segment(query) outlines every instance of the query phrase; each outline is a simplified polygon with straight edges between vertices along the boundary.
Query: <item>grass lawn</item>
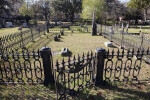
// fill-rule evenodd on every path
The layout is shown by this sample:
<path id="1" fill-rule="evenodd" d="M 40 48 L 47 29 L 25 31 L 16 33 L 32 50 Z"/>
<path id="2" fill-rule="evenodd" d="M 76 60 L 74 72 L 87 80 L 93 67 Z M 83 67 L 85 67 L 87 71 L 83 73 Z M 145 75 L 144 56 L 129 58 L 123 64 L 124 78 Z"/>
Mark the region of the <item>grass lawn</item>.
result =
<path id="1" fill-rule="evenodd" d="M 16 27 L 12 28 L 1 28 L 0 31 L 0 37 L 3 36 L 11 34 L 18 32 L 21 32 L 17 29 L 20 27 Z M 22 28 L 22 31 L 28 30 L 28 28 Z"/>
<path id="2" fill-rule="evenodd" d="M 65 36 L 60 37 L 60 41 L 56 42 L 52 40 L 52 37 L 46 37 L 49 36 L 53 33 L 48 33 L 46 36 L 44 35 L 36 41 L 32 43 L 27 45 L 27 46 L 31 51 L 34 47 L 34 49 L 43 48 L 41 47 L 46 46 L 50 47 L 53 53 L 57 52 L 61 52 L 62 48 L 67 48 L 72 52 L 72 56 L 75 55 L 80 55 L 84 52 L 86 55 L 86 52 L 91 51 L 95 52 L 95 49 L 98 48 L 102 47 L 106 49 L 106 50 L 110 49 L 110 50 L 114 49 L 116 51 L 119 49 L 116 47 L 109 48 L 104 45 L 104 42 L 110 41 L 100 36 L 92 36 L 88 33 L 82 33 L 76 32 L 73 34 L 69 33 L 65 33 Z M 137 83 L 129 82 L 127 83 L 118 83 L 103 87 L 94 87 L 86 88 L 80 92 L 77 96 L 73 97 L 72 100 L 122 100 L 138 100 L 149 100 L 150 96 L 150 83 L 145 82 L 141 83 Z M 55 91 L 52 90 L 53 87 L 45 87 L 39 84 L 35 85 L 29 84 L 27 85 L 0 85 L 0 99 L 4 100 L 8 100 L 10 99 L 15 100 L 19 99 L 30 100 L 46 100 L 44 99 L 50 100 L 54 100 L 56 99 L 56 95 Z M 56 59 L 62 60 L 60 59 L 64 58 L 58 54 L 59 55 L 53 55 L 54 62 L 54 66 L 55 64 Z M 150 66 L 146 64 L 143 64 L 142 67 L 144 66 L 143 71 L 145 67 L 146 69 L 144 70 L 150 70 L 146 67 Z M 65 59 L 67 58 L 66 56 Z"/>

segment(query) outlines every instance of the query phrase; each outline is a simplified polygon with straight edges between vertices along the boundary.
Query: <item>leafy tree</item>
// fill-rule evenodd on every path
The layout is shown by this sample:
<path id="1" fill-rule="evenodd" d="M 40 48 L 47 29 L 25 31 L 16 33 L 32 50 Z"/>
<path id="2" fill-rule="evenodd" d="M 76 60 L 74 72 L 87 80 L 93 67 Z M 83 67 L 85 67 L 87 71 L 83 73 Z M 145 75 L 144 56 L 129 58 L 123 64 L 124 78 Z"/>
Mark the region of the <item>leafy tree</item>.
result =
<path id="1" fill-rule="evenodd" d="M 48 19 L 48 17 L 51 11 L 50 10 L 50 0 L 39 0 L 37 4 L 38 10 L 39 8 L 39 13 L 40 13 L 45 16 L 46 22 Z"/>
<path id="2" fill-rule="evenodd" d="M 21 4 L 23 5 L 19 10 L 19 14 L 23 16 L 30 15 L 31 17 L 31 11 L 27 8 L 27 4 L 24 2 Z"/>
<path id="3" fill-rule="evenodd" d="M 140 14 L 139 10 L 135 9 L 131 8 L 133 9 L 129 8 L 127 8 L 127 9 L 123 16 L 124 16 L 124 20 L 125 20 L 129 21 L 127 22 L 130 23 L 130 20 L 135 20 L 135 24 L 138 24 L 138 19 L 141 19 L 141 12 Z"/>
<path id="4" fill-rule="evenodd" d="M 150 1 L 148 0 L 130 0 L 128 4 L 128 5 L 130 8 L 139 9 L 139 10 L 142 9 L 144 10 L 144 19 L 146 22 L 147 18 L 147 10 L 149 6 L 150 8 Z"/>
<path id="5" fill-rule="evenodd" d="M 92 18 L 93 12 L 95 12 L 95 15 L 96 19 L 103 17 L 104 13 L 104 0 L 83 0 L 82 7 L 83 11 L 82 9 L 82 14 L 81 14 L 84 19 Z"/>
<path id="6" fill-rule="evenodd" d="M 0 0 L 0 18 L 2 26 L 3 28 L 4 26 L 4 20 L 1 18 L 4 17 L 7 15 L 8 16 L 12 15 L 13 10 L 14 8 L 14 4 L 20 2 L 21 4 L 22 0 Z"/>
<path id="7" fill-rule="evenodd" d="M 82 12 L 82 16 L 84 19 L 91 18 L 92 18 L 92 12 L 95 12 L 96 19 L 97 19 L 102 22 L 104 19 L 106 24 L 106 20 L 110 19 L 113 20 L 111 19 L 115 20 L 120 16 L 122 15 L 125 9 L 123 5 L 124 4 L 122 4 L 117 0 L 83 0 L 83 7 L 82 5 L 83 9 Z"/>
<path id="8" fill-rule="evenodd" d="M 80 13 L 82 9 L 82 0 L 57 0 L 52 3 L 53 7 L 56 12 L 59 11 L 60 13 L 64 13 L 67 19 L 68 17 L 72 23 L 73 21 L 75 12 L 76 13 Z"/>

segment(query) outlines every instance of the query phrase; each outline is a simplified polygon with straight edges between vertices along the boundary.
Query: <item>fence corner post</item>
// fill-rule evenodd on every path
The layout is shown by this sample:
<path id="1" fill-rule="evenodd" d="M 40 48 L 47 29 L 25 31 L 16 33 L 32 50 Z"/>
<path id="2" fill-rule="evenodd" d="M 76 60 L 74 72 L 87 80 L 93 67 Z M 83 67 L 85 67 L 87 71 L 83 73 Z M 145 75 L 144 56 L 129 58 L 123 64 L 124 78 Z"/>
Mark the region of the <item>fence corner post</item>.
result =
<path id="1" fill-rule="evenodd" d="M 40 49 L 40 53 L 42 58 L 44 71 L 44 85 L 46 85 L 46 86 L 50 84 L 53 85 L 55 84 L 53 72 L 53 63 L 52 65 L 53 61 L 52 63 L 53 60 L 52 59 L 51 48 L 47 47 L 44 47 Z"/>
<path id="2" fill-rule="evenodd" d="M 104 65 L 106 54 L 106 50 L 102 48 L 98 48 L 94 51 L 96 51 L 97 56 L 96 60 L 97 58 L 96 62 L 97 60 L 96 64 L 97 70 L 96 76 L 96 80 L 95 85 L 98 86 L 103 86 L 104 84 L 103 75 Z"/>

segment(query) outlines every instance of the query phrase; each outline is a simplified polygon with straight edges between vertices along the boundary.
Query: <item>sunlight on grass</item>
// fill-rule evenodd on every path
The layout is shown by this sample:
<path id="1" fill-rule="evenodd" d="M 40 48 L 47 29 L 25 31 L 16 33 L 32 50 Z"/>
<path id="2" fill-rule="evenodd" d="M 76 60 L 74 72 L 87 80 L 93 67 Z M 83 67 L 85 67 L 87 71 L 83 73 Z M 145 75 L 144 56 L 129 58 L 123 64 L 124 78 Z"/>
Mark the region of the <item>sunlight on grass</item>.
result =
<path id="1" fill-rule="evenodd" d="M 0 36 L 3 36 L 11 34 L 18 32 L 21 32 L 17 29 L 20 27 L 16 27 L 12 28 L 4 28 L 0 29 Z M 22 31 L 28 30 L 28 28 L 22 28 Z"/>

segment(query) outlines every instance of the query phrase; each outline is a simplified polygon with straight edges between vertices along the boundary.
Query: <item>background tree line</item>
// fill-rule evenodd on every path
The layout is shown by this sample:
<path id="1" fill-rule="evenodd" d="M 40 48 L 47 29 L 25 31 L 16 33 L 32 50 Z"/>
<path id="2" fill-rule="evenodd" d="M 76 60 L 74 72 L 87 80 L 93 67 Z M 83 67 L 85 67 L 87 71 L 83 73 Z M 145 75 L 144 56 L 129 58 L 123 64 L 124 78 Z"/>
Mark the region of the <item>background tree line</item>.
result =
<path id="1" fill-rule="evenodd" d="M 121 2 L 117 0 L 10 0 L 0 0 L 0 17 L 2 21 L 2 16 L 5 15 L 14 17 L 17 16 L 26 16 L 33 18 L 33 19 L 35 23 L 37 19 L 43 19 L 47 21 L 51 19 L 55 16 L 60 16 L 60 17 L 64 16 L 65 19 L 70 21 L 73 22 L 74 20 L 74 16 L 75 14 L 79 14 L 83 19 L 91 19 L 92 17 L 92 13 L 95 12 L 96 18 L 98 22 L 105 23 L 110 20 L 114 22 L 120 20 L 117 18 L 122 17 L 126 20 L 136 20 L 141 19 L 142 13 L 140 12 L 144 12 L 144 21 L 148 20 L 147 19 L 147 9 L 150 8 L 150 4 L 149 0 L 131 0 L 126 4 Z M 14 6 L 17 2 L 19 6 L 20 4 L 21 6 L 22 7 L 15 8 Z"/>

